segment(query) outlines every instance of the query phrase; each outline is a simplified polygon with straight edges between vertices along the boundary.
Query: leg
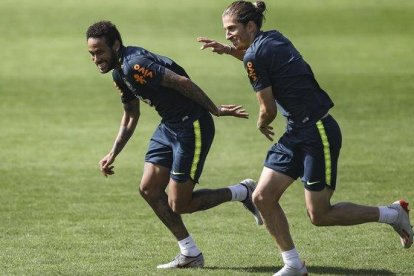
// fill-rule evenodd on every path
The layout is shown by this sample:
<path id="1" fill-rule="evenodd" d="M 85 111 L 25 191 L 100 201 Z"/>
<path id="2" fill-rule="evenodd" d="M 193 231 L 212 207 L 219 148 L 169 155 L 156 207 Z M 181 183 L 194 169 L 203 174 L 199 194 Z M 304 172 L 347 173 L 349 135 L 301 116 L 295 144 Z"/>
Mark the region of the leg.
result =
<path id="1" fill-rule="evenodd" d="M 294 179 L 288 176 L 265 167 L 263 170 L 257 187 L 253 194 L 253 201 L 259 210 L 268 231 L 277 243 L 282 252 L 290 250 L 294 248 L 294 244 L 290 234 L 288 222 L 284 213 L 284 212 L 279 204 L 279 199 L 288 187 L 293 183 Z"/>
<path id="2" fill-rule="evenodd" d="M 140 188 L 140 193 L 154 211 L 157 216 L 178 240 L 182 240 L 190 235 L 189 234 L 179 214 L 173 212 L 168 204 L 168 198 L 165 189 L 168 183 L 170 175 L 169 169 L 161 166 L 146 162 L 144 168 L 144 174 L 141 181 Z"/>
<path id="3" fill-rule="evenodd" d="M 307 275 L 307 270 L 303 262 L 301 262 L 298 254 L 295 248 L 289 229 L 289 225 L 284 212 L 279 204 L 279 200 L 281 196 L 289 186 L 293 183 L 294 179 L 282 173 L 274 171 L 265 167 L 263 170 L 257 187 L 253 194 L 253 200 L 260 212 L 267 229 L 270 234 L 274 239 L 282 252 L 282 256 L 285 266 L 274 275 Z"/>
<path id="4" fill-rule="evenodd" d="M 379 218 L 379 211 L 378 207 L 374 207 L 359 205 L 353 203 L 343 202 L 332 205 L 331 206 L 330 199 L 335 191 L 326 187 L 321 191 L 310 191 L 305 189 L 305 198 L 307 210 L 312 223 L 317 226 L 352 225 L 360 224 L 370 222 L 377 222 Z"/>
<path id="5" fill-rule="evenodd" d="M 202 189 L 195 191 L 193 191 L 195 184 L 190 178 L 184 182 L 178 182 L 170 178 L 169 189 L 168 202 L 170 206 L 173 211 L 180 214 L 187 213 L 192 213 L 197 211 L 206 210 L 231 200 L 232 197 L 230 189 L 226 188 L 216 189 Z"/>
<path id="6" fill-rule="evenodd" d="M 340 225 L 344 226 L 360 224 L 370 222 L 381 222 L 390 224 L 399 235 L 403 247 L 408 248 L 413 244 L 413 232 L 409 217 L 408 203 L 403 200 L 397 201 L 387 207 L 388 206 L 377 207 L 365 206 L 344 202 L 331 205 L 330 200 L 333 193 L 333 190 L 326 188 L 319 192 L 314 192 L 305 190 L 305 196 L 308 213 L 312 223 L 317 226 L 327 226 Z"/>

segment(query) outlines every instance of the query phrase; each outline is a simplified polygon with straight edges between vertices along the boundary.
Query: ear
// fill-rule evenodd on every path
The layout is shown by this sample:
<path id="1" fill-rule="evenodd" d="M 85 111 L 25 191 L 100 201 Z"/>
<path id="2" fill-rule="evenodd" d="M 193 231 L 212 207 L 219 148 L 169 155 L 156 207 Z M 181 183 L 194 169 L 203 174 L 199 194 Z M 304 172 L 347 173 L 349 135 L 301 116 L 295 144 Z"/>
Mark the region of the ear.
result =
<path id="1" fill-rule="evenodd" d="M 114 45 L 113 43 L 112 49 L 117 52 L 119 51 L 121 45 L 120 44 L 119 40 L 115 40 Z"/>
<path id="2" fill-rule="evenodd" d="M 256 33 L 257 30 L 257 26 L 255 22 L 251 20 L 247 23 L 246 27 L 248 32 L 251 33 Z"/>

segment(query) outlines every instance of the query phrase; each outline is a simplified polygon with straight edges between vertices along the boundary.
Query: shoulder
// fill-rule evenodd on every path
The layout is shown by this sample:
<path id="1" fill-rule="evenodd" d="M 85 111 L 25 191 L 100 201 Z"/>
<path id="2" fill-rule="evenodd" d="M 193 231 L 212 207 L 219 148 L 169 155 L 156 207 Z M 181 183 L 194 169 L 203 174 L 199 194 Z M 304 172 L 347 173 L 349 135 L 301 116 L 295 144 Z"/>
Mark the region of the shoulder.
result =
<path id="1" fill-rule="evenodd" d="M 265 38 L 267 37 L 266 33 L 262 32 L 255 38 L 255 39 L 248 49 L 247 49 L 243 60 L 246 67 L 250 63 L 256 63 L 261 61 L 265 61 L 269 52 L 270 46 L 267 39 Z"/>
<path id="2" fill-rule="evenodd" d="M 112 77 L 114 81 L 120 81 L 122 79 L 120 75 L 120 74 L 117 69 L 113 69 L 115 70 L 112 70 Z"/>

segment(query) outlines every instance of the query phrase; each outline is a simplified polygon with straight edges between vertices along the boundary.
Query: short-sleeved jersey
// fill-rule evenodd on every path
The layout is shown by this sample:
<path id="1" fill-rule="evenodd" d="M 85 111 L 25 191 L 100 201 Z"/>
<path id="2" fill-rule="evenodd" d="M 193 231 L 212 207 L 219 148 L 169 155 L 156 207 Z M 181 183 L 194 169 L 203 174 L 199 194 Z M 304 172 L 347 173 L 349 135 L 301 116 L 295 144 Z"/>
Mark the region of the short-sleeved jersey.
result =
<path id="1" fill-rule="evenodd" d="M 153 106 L 161 117 L 163 122 L 172 123 L 180 123 L 200 113 L 203 109 L 200 105 L 173 89 L 161 85 L 162 80 L 166 68 L 180 75 L 188 77 L 184 69 L 169 58 L 152 53 L 140 47 L 124 47 L 121 49 L 122 55 L 121 69 L 114 69 L 112 73 L 114 83 L 121 92 L 121 102 L 126 103 L 135 98 L 138 98 L 151 106 Z"/>
<path id="2" fill-rule="evenodd" d="M 244 57 L 244 65 L 247 71 L 253 89 L 257 92 L 271 86 L 277 105 L 283 116 L 287 117 L 289 126 L 294 127 L 300 127 L 318 120 L 327 113 L 330 108 L 333 107 L 333 103 L 326 92 L 320 88 L 309 65 L 304 60 L 301 55 L 295 48 L 291 42 L 278 31 L 259 32 L 252 44 L 247 50 Z"/>

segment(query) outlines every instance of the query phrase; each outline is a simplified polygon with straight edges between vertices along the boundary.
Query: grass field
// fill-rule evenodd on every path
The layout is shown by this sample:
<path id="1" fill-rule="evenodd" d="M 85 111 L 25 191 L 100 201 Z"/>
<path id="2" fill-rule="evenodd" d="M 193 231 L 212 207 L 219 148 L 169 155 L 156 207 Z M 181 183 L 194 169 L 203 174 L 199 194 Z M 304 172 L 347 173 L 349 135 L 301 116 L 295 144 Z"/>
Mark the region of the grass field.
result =
<path id="1" fill-rule="evenodd" d="M 228 203 L 211 210 L 183 216 L 190 232 L 205 255 L 206 268 L 201 270 L 157 271 L 155 265 L 170 260 L 178 251 L 178 245 L 137 192 L 148 140 L 159 120 L 153 109 L 143 106 L 141 119 L 135 135 L 116 162 L 116 175 L 105 180 L 98 170 L 98 162 L 109 150 L 118 129 L 122 111 L 117 92 L 113 88 L 110 75 L 100 75 L 90 60 L 83 33 L 90 24 L 101 19 L 110 19 L 119 27 L 126 45 L 139 45 L 177 60 L 216 103 L 241 103 L 252 113 L 249 120 L 222 118 L 216 120 L 216 138 L 205 166 L 200 187 L 222 187 L 248 177 L 258 179 L 266 151 L 271 146 L 255 128 L 258 107 L 241 63 L 228 57 L 222 57 L 200 50 L 195 37 L 204 36 L 224 41 L 221 20 L 221 12 L 232 1 L 145 1 L 141 0 L 109 1 L 1 0 L 0 5 L 1 60 L 0 75 L 0 226 L 0 275 L 270 275 L 283 265 L 274 243 L 264 228 L 255 226 L 252 219 L 239 203 Z M 413 179 L 414 155 L 414 23 L 414 2 L 410 0 L 339 0 L 323 1 L 311 0 L 269 1 L 265 29 L 278 29 L 291 39 L 312 67 L 322 87 L 330 93 L 336 105 L 332 112 L 342 127 L 344 141 L 339 166 L 338 188 L 333 201 L 350 201 L 361 204 L 384 205 L 402 197 L 414 203 Z M 301 183 L 297 182 L 288 191 L 282 201 L 291 225 L 291 230 L 298 249 L 312 275 L 414 275 L 414 250 L 403 250 L 396 235 L 389 226 L 374 223 L 352 227 L 316 228 L 307 219 Z M 285 122 L 279 117 L 274 125 L 279 136 L 283 131 Z"/>

